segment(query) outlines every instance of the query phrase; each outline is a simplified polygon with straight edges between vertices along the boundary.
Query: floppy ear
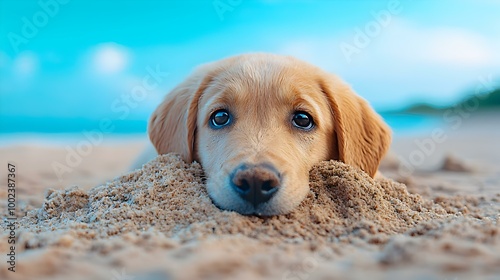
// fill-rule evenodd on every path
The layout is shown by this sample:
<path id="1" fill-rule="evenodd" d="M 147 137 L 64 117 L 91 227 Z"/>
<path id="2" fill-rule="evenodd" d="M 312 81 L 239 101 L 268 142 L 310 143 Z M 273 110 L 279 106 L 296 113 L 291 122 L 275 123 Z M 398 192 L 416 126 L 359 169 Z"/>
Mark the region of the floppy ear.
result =
<path id="1" fill-rule="evenodd" d="M 195 146 L 196 136 L 196 127 L 198 108 L 198 101 L 202 93 L 210 81 L 210 78 L 205 71 L 198 70 L 175 88 L 166 96 L 164 100 L 156 109 L 153 113 L 150 119 L 148 128 L 149 138 L 159 154 L 172 153 L 179 153 L 185 161 L 191 162 L 197 159 Z"/>
<path id="2" fill-rule="evenodd" d="M 328 99 L 332 110 L 334 122 L 334 132 L 337 139 L 337 146 L 339 159 L 347 164 L 361 168 L 372 177 L 376 174 L 380 161 L 387 151 L 391 141 L 391 130 L 378 114 L 377 114 L 365 100 L 360 97 L 347 85 L 335 76 L 327 74 L 320 82 L 320 86 Z"/>

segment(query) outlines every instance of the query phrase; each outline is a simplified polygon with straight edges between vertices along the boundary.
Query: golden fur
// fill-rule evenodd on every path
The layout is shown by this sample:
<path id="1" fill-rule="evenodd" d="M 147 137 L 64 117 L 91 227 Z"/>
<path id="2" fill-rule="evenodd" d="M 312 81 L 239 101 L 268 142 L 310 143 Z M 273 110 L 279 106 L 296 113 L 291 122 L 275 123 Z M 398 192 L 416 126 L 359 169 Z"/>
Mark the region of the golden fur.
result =
<path id="1" fill-rule="evenodd" d="M 361 169 L 373 177 L 382 158 L 390 145 L 391 135 L 390 129 L 364 99 L 355 94 L 351 88 L 335 76 L 295 58 L 268 54 L 246 54 L 203 65 L 169 93 L 152 115 L 149 125 L 149 136 L 159 155 L 171 152 L 180 154 L 186 162 L 199 161 L 207 174 L 207 189 L 214 203 L 223 209 L 232 210 L 245 214 L 273 215 L 291 212 L 303 199 L 308 191 L 309 171 L 313 165 L 323 160 L 336 159 Z M 273 165 L 280 177 L 279 190 L 270 200 L 256 206 L 240 198 L 230 186 L 230 174 L 242 164 L 256 166 L 260 164 Z M 208 123 L 212 112 L 222 108 L 229 110 L 234 118 L 230 127 L 213 130 Z M 291 125 L 291 117 L 294 111 L 307 111 L 314 119 L 315 127 L 309 131 L 303 131 Z"/>

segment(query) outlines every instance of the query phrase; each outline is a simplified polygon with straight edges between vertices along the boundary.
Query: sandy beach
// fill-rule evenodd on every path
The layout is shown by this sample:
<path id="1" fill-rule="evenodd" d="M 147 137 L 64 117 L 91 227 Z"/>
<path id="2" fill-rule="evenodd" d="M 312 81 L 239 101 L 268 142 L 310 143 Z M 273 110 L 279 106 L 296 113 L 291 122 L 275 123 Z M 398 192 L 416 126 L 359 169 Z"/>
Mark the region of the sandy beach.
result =
<path id="1" fill-rule="evenodd" d="M 0 278 L 6 279 L 340 279 L 500 279 L 500 113 L 483 113 L 463 120 L 459 127 L 440 126 L 416 135 L 396 135 L 389 154 L 379 168 L 386 178 L 372 179 L 362 172 L 339 162 L 322 162 L 310 172 L 311 189 L 305 201 L 291 214 L 267 218 L 240 215 L 233 212 L 221 211 L 212 204 L 204 188 L 199 164 L 187 164 L 174 155 L 161 156 L 135 171 L 129 169 L 147 144 L 145 139 L 118 140 L 108 139 L 88 150 L 80 141 L 57 144 L 33 140 L 7 144 L 0 147 L 1 170 L 0 175 L 0 211 L 3 217 L 8 217 L 8 163 L 15 164 L 16 183 L 17 223 L 15 230 L 15 273 L 7 269 L 13 265 L 6 262 L 10 251 L 8 222 L 4 222 L 0 234 L 0 248 L 4 261 L 0 262 Z"/>

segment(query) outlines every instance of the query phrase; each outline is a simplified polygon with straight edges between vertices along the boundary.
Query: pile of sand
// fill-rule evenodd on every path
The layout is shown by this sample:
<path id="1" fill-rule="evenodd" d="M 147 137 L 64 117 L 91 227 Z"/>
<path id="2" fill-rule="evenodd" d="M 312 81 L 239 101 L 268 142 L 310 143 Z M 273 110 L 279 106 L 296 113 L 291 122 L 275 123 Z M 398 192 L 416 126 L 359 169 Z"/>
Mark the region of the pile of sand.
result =
<path id="1" fill-rule="evenodd" d="M 49 190 L 42 208 L 29 210 L 19 221 L 18 238 L 18 253 L 27 260 L 20 262 L 19 272 L 13 277 L 28 277 L 35 274 L 38 278 L 112 279 L 121 266 L 138 279 L 149 279 L 207 277 L 218 278 L 225 276 L 251 279 L 255 277 L 292 279 L 329 278 L 334 275 L 345 278 L 367 276 L 385 278 L 387 272 L 384 268 L 392 267 L 392 276 L 430 277 L 436 273 L 448 276 L 456 274 L 475 276 L 480 271 L 481 280 L 500 272 L 500 197 L 487 198 L 475 196 L 438 197 L 431 199 L 407 192 L 406 186 L 388 179 L 373 180 L 364 173 L 340 162 L 322 162 L 310 172 L 311 190 L 303 203 L 293 212 L 287 215 L 268 217 L 244 216 L 234 212 L 222 211 L 213 205 L 204 187 L 202 169 L 198 163 L 188 164 L 174 155 L 164 155 L 153 160 L 142 168 L 106 184 L 87 191 L 74 187 L 62 191 Z M 5 264 L 0 264 L 0 276 L 14 276 L 6 273 Z M 4 251 L 7 245 L 5 241 L 0 247 Z"/>

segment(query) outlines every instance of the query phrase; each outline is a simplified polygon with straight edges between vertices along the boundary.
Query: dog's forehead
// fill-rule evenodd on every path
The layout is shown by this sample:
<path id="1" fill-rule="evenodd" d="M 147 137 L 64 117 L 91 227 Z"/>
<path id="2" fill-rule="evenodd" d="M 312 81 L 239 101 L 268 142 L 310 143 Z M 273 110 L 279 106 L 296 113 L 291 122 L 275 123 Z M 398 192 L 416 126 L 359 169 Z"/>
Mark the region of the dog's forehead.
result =
<path id="1" fill-rule="evenodd" d="M 282 104 L 285 103 L 291 103 L 298 98 L 321 90 L 320 86 L 317 80 L 316 72 L 308 67 L 306 63 L 299 63 L 285 59 L 264 59 L 247 59 L 240 61 L 236 61 L 219 68 L 217 75 L 214 75 L 210 84 L 206 97 L 213 101 L 219 97 L 223 99 L 224 103 L 234 104 L 243 102 L 253 104 L 264 101 L 269 105 L 275 102 Z"/>
<path id="2" fill-rule="evenodd" d="M 297 82 L 312 79 L 312 71 L 308 71 L 311 66 L 303 62 L 294 60 L 284 57 L 269 58 L 261 56 L 251 56 L 248 58 L 244 58 L 225 64 L 217 78 L 222 82 L 238 80 L 247 84 L 264 88 L 278 84 L 290 79 L 297 81 Z"/>

